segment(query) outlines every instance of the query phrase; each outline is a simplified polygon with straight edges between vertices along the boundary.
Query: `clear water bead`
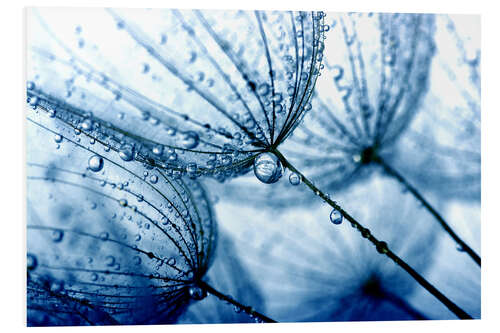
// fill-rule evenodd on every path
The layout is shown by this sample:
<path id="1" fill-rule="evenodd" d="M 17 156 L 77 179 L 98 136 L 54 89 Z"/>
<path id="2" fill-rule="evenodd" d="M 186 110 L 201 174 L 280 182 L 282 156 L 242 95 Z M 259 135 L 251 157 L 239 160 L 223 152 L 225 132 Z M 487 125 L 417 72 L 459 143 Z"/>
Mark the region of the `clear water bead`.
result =
<path id="1" fill-rule="evenodd" d="M 102 170 L 104 165 L 104 162 L 102 157 L 98 155 L 94 155 L 90 157 L 88 161 L 88 169 L 94 172 L 98 172 Z"/>
<path id="2" fill-rule="evenodd" d="M 257 178 L 264 183 L 269 184 L 277 182 L 281 177 L 283 173 L 283 168 L 279 159 L 273 153 L 267 152 L 259 155 L 254 161 L 254 173 Z"/>
<path id="3" fill-rule="evenodd" d="M 134 150 L 133 146 L 126 144 L 120 148 L 119 155 L 120 158 L 125 161 L 131 161 L 134 157 Z"/>
<path id="4" fill-rule="evenodd" d="M 206 291 L 198 286 L 194 285 L 189 288 L 189 294 L 192 299 L 196 300 L 200 300 L 206 297 L 207 295 Z"/>
<path id="5" fill-rule="evenodd" d="M 181 145 L 185 148 L 188 149 L 193 149 L 197 147 L 199 143 L 199 137 L 197 133 L 193 131 L 189 131 L 185 133 L 181 141 Z"/>
<path id="6" fill-rule="evenodd" d="M 333 224 L 337 225 L 341 224 L 343 220 L 343 216 L 340 212 L 335 209 L 334 208 L 331 212 L 330 216 L 330 220 Z"/>
<path id="7" fill-rule="evenodd" d="M 53 230 L 51 236 L 52 241 L 56 243 L 61 242 L 63 240 L 64 234 L 62 230 Z"/>
<path id="8" fill-rule="evenodd" d="M 291 173 L 289 177 L 289 181 L 291 185 L 296 186 L 300 184 L 301 182 L 301 176 L 296 173 Z"/>
<path id="9" fill-rule="evenodd" d="M 30 253 L 28 253 L 27 256 L 27 270 L 34 270 L 37 266 L 37 260 L 36 256 Z"/>

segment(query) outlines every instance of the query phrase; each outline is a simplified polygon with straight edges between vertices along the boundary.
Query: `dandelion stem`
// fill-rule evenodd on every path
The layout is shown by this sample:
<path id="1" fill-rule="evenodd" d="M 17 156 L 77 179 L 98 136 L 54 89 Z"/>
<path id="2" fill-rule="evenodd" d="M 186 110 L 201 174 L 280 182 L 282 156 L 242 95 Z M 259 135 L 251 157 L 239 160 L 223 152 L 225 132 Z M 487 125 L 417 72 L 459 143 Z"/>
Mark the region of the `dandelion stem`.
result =
<path id="1" fill-rule="evenodd" d="M 460 249 L 467 253 L 474 261 L 478 266 L 481 266 L 481 260 L 480 256 L 465 243 L 454 231 L 451 227 L 430 203 L 424 198 L 420 192 L 405 179 L 402 175 L 389 165 L 381 158 L 377 156 L 374 160 L 377 163 L 382 166 L 385 172 L 400 182 L 435 218 L 439 222 L 442 227 L 453 239 L 460 247 Z"/>
<path id="2" fill-rule="evenodd" d="M 209 293 L 215 296 L 221 300 L 229 303 L 233 305 L 250 316 L 258 319 L 263 322 L 268 323 L 275 323 L 276 321 L 258 312 L 250 306 L 246 306 L 242 304 L 230 297 L 218 291 L 210 285 L 203 281 L 198 281 L 198 285 Z"/>
<path id="3" fill-rule="evenodd" d="M 270 150 L 279 157 L 284 166 L 300 176 L 304 184 L 306 184 L 312 191 L 326 202 L 333 208 L 342 214 L 344 218 L 350 222 L 352 226 L 360 232 L 363 238 L 365 238 L 371 242 L 376 248 L 379 253 L 384 254 L 408 273 L 418 283 L 435 297 L 459 318 L 462 319 L 472 319 L 472 317 L 447 297 L 437 289 L 421 275 L 402 259 L 393 252 L 391 251 L 386 242 L 379 240 L 372 235 L 369 229 L 364 227 L 347 212 L 334 201 L 329 198 L 327 194 L 318 189 L 314 184 L 292 165 L 288 161 L 277 149 Z"/>

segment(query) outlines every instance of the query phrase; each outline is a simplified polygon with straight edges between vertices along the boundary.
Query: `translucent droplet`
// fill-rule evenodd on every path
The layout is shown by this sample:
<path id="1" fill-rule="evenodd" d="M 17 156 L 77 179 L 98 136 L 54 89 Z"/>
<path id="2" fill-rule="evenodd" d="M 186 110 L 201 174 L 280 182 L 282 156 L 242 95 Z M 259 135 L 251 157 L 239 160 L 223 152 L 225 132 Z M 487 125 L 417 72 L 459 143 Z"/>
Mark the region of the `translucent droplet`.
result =
<path id="1" fill-rule="evenodd" d="M 127 161 L 131 161 L 134 157 L 134 150 L 133 146 L 129 145 L 130 144 L 126 144 L 122 146 L 119 151 L 119 156 L 122 160 Z"/>
<path id="2" fill-rule="evenodd" d="M 104 162 L 102 157 L 98 155 L 94 155 L 90 157 L 88 161 L 88 169 L 94 172 L 98 172 L 102 170 L 104 165 Z"/>
<path id="3" fill-rule="evenodd" d="M 37 266 L 37 260 L 36 256 L 30 253 L 28 253 L 27 256 L 27 270 L 34 270 Z"/>
<path id="4" fill-rule="evenodd" d="M 99 236 L 101 240 L 108 240 L 109 238 L 109 233 L 107 232 L 101 232 Z"/>
<path id="5" fill-rule="evenodd" d="M 53 230 L 51 234 L 51 237 L 52 241 L 57 243 L 62 241 L 64 236 L 64 232 L 61 230 Z"/>
<path id="6" fill-rule="evenodd" d="M 119 201 L 119 205 L 123 207 L 126 207 L 128 203 L 126 199 L 120 199 Z"/>
<path id="7" fill-rule="evenodd" d="M 260 84 L 257 91 L 259 95 L 264 96 L 268 94 L 270 90 L 269 85 L 267 83 L 263 83 L 261 84 Z"/>
<path id="8" fill-rule="evenodd" d="M 152 175 L 150 178 L 150 182 L 154 184 L 156 184 L 158 181 L 158 177 L 156 175 Z"/>
<path id="9" fill-rule="evenodd" d="M 91 280 L 93 281 L 97 281 L 98 277 L 99 276 L 95 273 L 92 273 L 91 276 Z"/>
<path id="10" fill-rule="evenodd" d="M 61 143 L 63 139 L 63 137 L 61 135 L 57 134 L 56 136 L 55 134 L 54 141 L 57 143 Z"/>
<path id="11" fill-rule="evenodd" d="M 93 126 L 93 124 L 91 120 L 89 119 L 85 119 L 81 124 L 81 129 L 85 130 L 83 131 L 88 131 L 92 130 Z"/>
<path id="12" fill-rule="evenodd" d="M 280 160 L 273 154 L 268 152 L 260 154 L 255 160 L 254 163 L 254 173 L 257 178 L 264 183 L 269 184 L 277 182 L 281 177 L 283 173 L 283 169 Z"/>
<path id="13" fill-rule="evenodd" d="M 295 173 L 291 173 L 289 177 L 289 180 L 290 184 L 295 186 L 300 184 L 301 182 L 301 176 Z"/>
<path id="14" fill-rule="evenodd" d="M 331 212 L 330 216 L 330 220 L 333 224 L 337 225 L 341 224 L 343 220 L 343 216 L 340 212 L 335 209 L 334 208 Z"/>
<path id="15" fill-rule="evenodd" d="M 152 151 L 154 155 L 161 156 L 163 152 L 163 147 L 162 145 L 158 145 L 158 146 L 153 147 Z"/>
<path id="16" fill-rule="evenodd" d="M 194 285 L 189 288 L 189 294 L 192 299 L 196 300 L 200 300 L 206 297 L 207 295 L 206 291 L 198 286 Z"/>
<path id="17" fill-rule="evenodd" d="M 113 266 L 115 263 L 115 258 L 112 256 L 106 256 L 105 261 L 106 265 L 109 266 Z"/>
<path id="18" fill-rule="evenodd" d="M 50 290 L 53 292 L 61 292 L 64 288 L 64 283 L 63 281 L 53 280 L 50 286 Z"/>
<path id="19" fill-rule="evenodd" d="M 192 131 L 187 131 L 189 132 L 184 133 L 183 139 L 182 139 L 181 143 L 184 148 L 189 149 L 193 149 L 197 147 L 199 142 L 199 137 L 197 133 Z"/>

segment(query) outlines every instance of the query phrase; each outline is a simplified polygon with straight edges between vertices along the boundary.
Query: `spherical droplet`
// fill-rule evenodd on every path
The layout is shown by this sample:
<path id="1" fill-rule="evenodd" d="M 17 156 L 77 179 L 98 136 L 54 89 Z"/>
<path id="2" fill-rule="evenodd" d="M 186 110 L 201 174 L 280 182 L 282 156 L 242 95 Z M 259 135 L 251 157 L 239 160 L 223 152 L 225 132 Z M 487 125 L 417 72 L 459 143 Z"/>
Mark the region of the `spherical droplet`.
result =
<path id="1" fill-rule="evenodd" d="M 110 256 L 106 256 L 105 261 L 106 265 L 109 266 L 113 266 L 115 263 L 115 259 L 114 257 L 109 255 Z"/>
<path id="2" fill-rule="evenodd" d="M 63 137 L 61 135 L 57 134 L 56 136 L 55 134 L 54 141 L 57 143 L 61 143 L 63 139 Z"/>
<path id="3" fill-rule="evenodd" d="M 340 212 L 335 209 L 334 208 L 331 212 L 330 216 L 330 220 L 333 224 L 337 225 L 341 224 L 343 220 L 343 216 Z"/>
<path id="4" fill-rule="evenodd" d="M 61 242 L 64 236 L 64 234 L 62 230 L 53 230 L 51 234 L 51 238 L 53 242 Z"/>
<path id="5" fill-rule="evenodd" d="M 30 253 L 28 253 L 27 256 L 27 270 L 29 271 L 34 270 L 37 266 L 37 260 L 36 256 Z"/>
<path id="6" fill-rule="evenodd" d="M 53 280 L 50 286 L 50 290 L 55 293 L 63 291 L 64 287 L 64 283 L 63 281 Z"/>
<path id="7" fill-rule="evenodd" d="M 128 203 L 126 199 L 120 199 L 119 201 L 119 205 L 123 207 L 126 207 Z"/>
<path id="8" fill-rule="evenodd" d="M 152 184 L 156 184 L 158 181 L 158 176 L 154 175 L 151 175 L 150 180 L 150 181 Z"/>
<path id="9" fill-rule="evenodd" d="M 283 169 L 280 160 L 273 154 L 268 152 L 260 154 L 255 160 L 254 163 L 254 173 L 257 178 L 264 183 L 269 184 L 277 182 L 281 177 L 283 173 Z"/>
<path id="10" fill-rule="evenodd" d="M 289 177 L 289 180 L 290 184 L 296 186 L 300 184 L 301 182 L 301 176 L 296 173 L 291 173 Z"/>
<path id="11" fill-rule="evenodd" d="M 94 155 L 90 157 L 88 161 L 88 169 L 94 172 L 98 172 L 102 170 L 104 165 L 104 162 L 102 157 L 98 155 Z"/>
<path id="12" fill-rule="evenodd" d="M 199 142 L 199 137 L 197 133 L 192 131 L 187 131 L 189 132 L 184 133 L 183 139 L 182 139 L 181 143 L 184 148 L 189 149 L 193 149 L 197 147 Z"/>
<path id="13" fill-rule="evenodd" d="M 93 128 L 93 124 L 91 120 L 89 119 L 85 119 L 81 124 L 81 129 L 83 129 L 85 131 L 91 131 Z"/>
<path id="14" fill-rule="evenodd" d="M 127 161 L 131 161 L 134 157 L 134 150 L 133 146 L 129 145 L 130 144 L 126 144 L 122 146 L 119 151 L 119 156 L 122 160 Z"/>
<path id="15" fill-rule="evenodd" d="M 189 294 L 192 299 L 196 300 L 200 300 L 206 297 L 207 295 L 206 291 L 198 286 L 194 285 L 189 288 Z"/>

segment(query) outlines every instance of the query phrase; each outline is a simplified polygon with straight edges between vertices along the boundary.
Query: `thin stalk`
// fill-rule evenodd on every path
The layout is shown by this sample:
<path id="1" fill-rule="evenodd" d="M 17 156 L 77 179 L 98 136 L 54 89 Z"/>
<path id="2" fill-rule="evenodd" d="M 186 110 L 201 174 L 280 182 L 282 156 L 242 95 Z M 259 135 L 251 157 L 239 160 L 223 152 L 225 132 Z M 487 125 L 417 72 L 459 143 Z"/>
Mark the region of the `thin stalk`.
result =
<path id="1" fill-rule="evenodd" d="M 432 214 L 442 227 L 453 239 L 460 247 L 460 249 L 467 253 L 474 261 L 481 268 L 481 260 L 480 256 L 463 241 L 454 231 L 451 227 L 437 211 L 422 195 L 417 189 L 413 186 L 398 172 L 388 164 L 381 158 L 377 156 L 374 160 L 376 163 L 383 167 L 384 171 L 390 176 L 394 178 L 402 184 L 424 207 Z"/>
<path id="2" fill-rule="evenodd" d="M 416 309 L 411 305 L 403 299 L 396 295 L 386 291 L 384 291 L 383 294 L 384 298 L 396 306 L 400 308 L 410 315 L 414 317 L 415 320 L 430 320 L 426 316 Z"/>
<path id="3" fill-rule="evenodd" d="M 326 194 L 319 189 L 287 160 L 276 148 L 270 150 L 275 154 L 276 154 L 283 164 L 286 167 L 300 176 L 304 184 L 309 187 L 312 191 L 326 202 L 333 208 L 342 214 L 343 217 L 350 222 L 352 226 L 360 232 L 363 238 L 365 238 L 375 246 L 378 252 L 385 255 L 402 268 L 417 282 L 436 298 L 459 318 L 462 319 L 472 319 L 472 317 L 447 297 L 437 289 L 403 260 L 393 252 L 389 248 L 386 242 L 379 240 L 372 235 L 369 229 L 364 227 L 347 212 L 334 201 L 329 198 Z"/>
<path id="4" fill-rule="evenodd" d="M 218 291 L 210 285 L 203 281 L 198 281 L 198 285 L 209 293 L 215 296 L 221 300 L 229 303 L 233 305 L 250 316 L 250 317 L 259 319 L 261 322 L 268 323 L 276 323 L 276 321 L 258 312 L 250 306 L 246 306 L 242 304 L 230 297 Z"/>

